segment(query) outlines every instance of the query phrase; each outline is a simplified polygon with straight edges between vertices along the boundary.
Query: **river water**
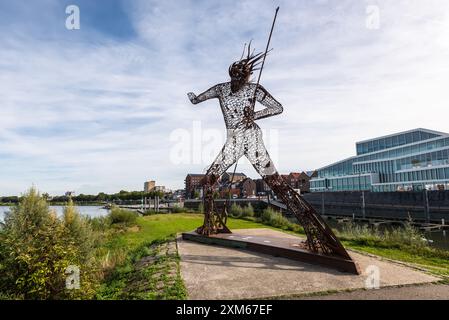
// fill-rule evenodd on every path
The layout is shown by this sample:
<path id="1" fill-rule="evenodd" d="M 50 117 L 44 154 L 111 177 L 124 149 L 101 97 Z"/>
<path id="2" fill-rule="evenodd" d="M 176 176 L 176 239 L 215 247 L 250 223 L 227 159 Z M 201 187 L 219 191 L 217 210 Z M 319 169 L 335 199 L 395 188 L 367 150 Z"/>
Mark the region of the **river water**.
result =
<path id="1" fill-rule="evenodd" d="M 431 246 L 437 247 L 442 249 L 449 250 L 449 230 L 441 230 L 433 232 L 428 232 L 424 233 L 425 239 L 431 240 Z M 97 217 L 106 216 L 109 212 L 108 210 L 104 209 L 100 206 L 77 206 L 78 211 L 83 215 L 93 217 Z M 0 221 L 3 221 L 4 213 L 10 210 L 10 207 L 4 206 L 0 206 Z M 59 216 L 63 213 L 63 206 L 51 206 L 51 208 L 56 211 Z M 329 221 L 331 227 L 338 229 L 342 227 L 342 224 L 338 224 L 334 222 Z"/>
<path id="2" fill-rule="evenodd" d="M 91 217 L 97 217 L 106 216 L 109 212 L 109 211 L 100 206 L 76 206 L 77 210 L 83 215 Z M 10 207 L 6 206 L 0 206 L 0 221 L 3 221 L 4 214 L 10 210 Z M 57 215 L 61 216 L 63 212 L 63 206 L 50 206 L 51 209 L 56 211 Z"/>

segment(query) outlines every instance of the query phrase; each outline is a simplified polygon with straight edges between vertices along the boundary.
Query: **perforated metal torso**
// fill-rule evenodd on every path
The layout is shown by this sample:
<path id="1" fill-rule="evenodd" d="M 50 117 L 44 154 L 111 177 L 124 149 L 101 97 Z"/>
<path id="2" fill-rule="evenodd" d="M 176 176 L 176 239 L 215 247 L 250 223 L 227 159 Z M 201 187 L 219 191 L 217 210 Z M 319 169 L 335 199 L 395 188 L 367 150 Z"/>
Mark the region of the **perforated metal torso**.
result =
<path id="1" fill-rule="evenodd" d="M 219 101 L 223 113 L 224 119 L 227 129 L 234 129 L 243 128 L 246 126 L 245 117 L 245 108 L 249 108 L 253 109 L 253 105 L 252 100 L 254 96 L 254 91 L 256 86 L 250 84 L 246 85 L 235 93 L 232 92 L 230 83 L 224 83 L 217 87 Z"/>
<path id="2" fill-rule="evenodd" d="M 282 105 L 273 98 L 262 86 L 251 83 L 248 83 L 244 85 L 238 90 L 234 92 L 231 89 L 231 82 L 226 82 L 215 86 L 198 96 L 195 101 L 197 103 L 214 98 L 218 98 L 219 100 L 227 130 L 228 129 L 243 129 L 248 128 L 248 119 L 244 109 L 250 109 L 253 113 L 254 109 L 254 104 L 252 100 L 254 96 L 254 92 L 257 87 L 256 101 L 267 107 L 262 110 L 255 112 L 252 120 L 256 120 L 272 116 L 281 113 L 283 110 Z"/>

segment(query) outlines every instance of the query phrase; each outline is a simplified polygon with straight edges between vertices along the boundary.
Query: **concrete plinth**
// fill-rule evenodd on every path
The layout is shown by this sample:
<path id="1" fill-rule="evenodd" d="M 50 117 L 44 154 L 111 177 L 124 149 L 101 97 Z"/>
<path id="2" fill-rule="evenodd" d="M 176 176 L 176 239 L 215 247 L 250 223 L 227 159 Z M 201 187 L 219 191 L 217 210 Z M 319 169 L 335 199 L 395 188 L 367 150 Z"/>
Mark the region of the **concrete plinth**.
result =
<path id="1" fill-rule="evenodd" d="M 188 291 L 190 299 L 247 299 L 303 295 L 320 292 L 365 288 L 367 285 L 376 284 L 376 273 L 379 273 L 379 287 L 385 287 L 436 282 L 438 278 L 405 266 L 356 253 L 350 252 L 351 257 L 359 264 L 362 275 L 355 275 L 341 272 L 321 266 L 314 265 L 280 257 L 239 249 L 203 244 L 184 240 L 178 236 L 178 251 L 181 258 L 181 273 Z M 236 231 L 233 235 L 237 237 L 264 237 L 288 239 L 299 242 L 301 238 L 270 229 L 249 229 Z"/>
<path id="2" fill-rule="evenodd" d="M 327 255 L 311 252 L 305 242 L 298 238 L 278 237 L 256 235 L 236 234 L 219 234 L 208 236 L 201 235 L 194 231 L 181 234 L 183 239 L 211 245 L 217 245 L 232 248 L 238 248 L 260 253 L 281 257 L 303 262 L 320 265 L 341 271 L 359 275 L 360 271 L 356 263 L 350 259 L 340 257 L 336 255 Z"/>

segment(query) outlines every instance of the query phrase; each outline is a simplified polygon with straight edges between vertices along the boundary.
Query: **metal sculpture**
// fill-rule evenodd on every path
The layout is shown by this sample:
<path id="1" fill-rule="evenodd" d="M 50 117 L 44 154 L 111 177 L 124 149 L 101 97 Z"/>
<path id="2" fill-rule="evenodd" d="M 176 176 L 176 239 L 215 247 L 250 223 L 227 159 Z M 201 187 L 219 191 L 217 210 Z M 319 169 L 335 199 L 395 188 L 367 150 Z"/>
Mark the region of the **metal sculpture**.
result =
<path id="1" fill-rule="evenodd" d="M 244 155 L 276 195 L 295 216 L 303 227 L 307 237 L 306 244 L 311 251 L 328 255 L 335 255 L 347 259 L 351 259 L 347 252 L 332 231 L 310 204 L 291 188 L 278 173 L 264 145 L 261 129 L 255 121 L 281 114 L 283 110 L 282 106 L 263 86 L 259 85 L 261 72 L 257 84 L 250 82 L 251 75 L 262 65 L 262 70 L 268 52 L 269 42 L 264 53 L 255 54 L 251 49 L 251 43 L 245 48 L 241 58 L 229 67 L 229 74 L 231 81 L 219 84 L 214 86 L 198 96 L 193 93 L 188 93 L 189 100 L 195 105 L 210 99 L 218 99 L 220 104 L 227 130 L 227 140 L 221 151 L 207 172 L 203 182 L 204 224 L 197 229 L 197 233 L 206 236 L 219 233 L 231 233 L 226 225 L 227 215 L 226 210 L 219 211 L 216 207 L 213 198 L 214 189 L 220 177 L 235 163 Z M 261 110 L 255 112 L 255 105 L 256 101 L 265 107 Z M 276 15 L 270 34 L 270 40 L 276 18 Z"/>

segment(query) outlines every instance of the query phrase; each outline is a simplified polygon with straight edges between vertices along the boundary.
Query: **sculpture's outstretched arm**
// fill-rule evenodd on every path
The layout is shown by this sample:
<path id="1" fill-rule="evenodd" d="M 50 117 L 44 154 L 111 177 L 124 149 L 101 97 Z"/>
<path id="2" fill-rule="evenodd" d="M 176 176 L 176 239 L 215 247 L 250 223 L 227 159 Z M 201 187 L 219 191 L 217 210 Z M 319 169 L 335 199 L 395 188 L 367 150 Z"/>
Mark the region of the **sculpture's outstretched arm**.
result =
<path id="1" fill-rule="evenodd" d="M 192 104 L 197 104 L 213 98 L 218 98 L 218 91 L 217 89 L 218 85 L 215 86 L 207 90 L 203 93 L 198 96 L 191 92 L 187 94 Z"/>
<path id="2" fill-rule="evenodd" d="M 270 95 L 266 89 L 259 85 L 257 89 L 256 100 L 267 108 L 254 112 L 254 120 L 262 119 L 280 114 L 283 112 L 283 108 L 281 104 Z"/>

